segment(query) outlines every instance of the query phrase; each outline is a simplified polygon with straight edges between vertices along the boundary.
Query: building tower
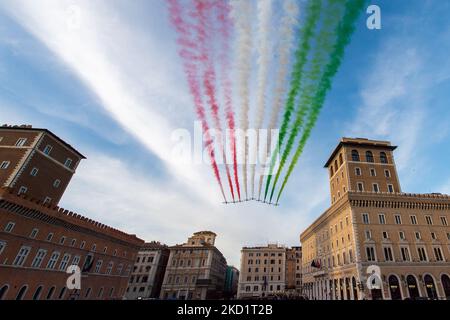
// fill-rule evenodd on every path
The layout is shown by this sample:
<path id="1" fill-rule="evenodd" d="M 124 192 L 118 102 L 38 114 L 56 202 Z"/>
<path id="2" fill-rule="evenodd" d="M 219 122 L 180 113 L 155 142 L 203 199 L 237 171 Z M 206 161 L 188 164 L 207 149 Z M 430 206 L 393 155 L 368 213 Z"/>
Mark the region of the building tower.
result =
<path id="1" fill-rule="evenodd" d="M 392 145 L 387 141 L 380 141 L 357 138 L 342 138 L 340 142 L 334 150 L 325 165 L 329 172 L 329 178 L 331 198 L 331 203 L 333 204 L 349 191 L 357 191 L 362 192 L 366 191 L 378 193 L 394 193 L 401 192 L 401 189 L 394 160 L 393 152 L 397 147 Z"/>
<path id="2" fill-rule="evenodd" d="M 85 158 L 82 154 L 47 129 L 38 129 L 28 125 L 16 126 L 4 125 L 0 127 L 0 149 L 1 153 L 0 164 L 0 187 L 11 188 L 16 194 L 25 194 L 29 197 L 40 201 L 45 204 L 58 205 L 60 200 L 77 168 L 80 161 Z"/>

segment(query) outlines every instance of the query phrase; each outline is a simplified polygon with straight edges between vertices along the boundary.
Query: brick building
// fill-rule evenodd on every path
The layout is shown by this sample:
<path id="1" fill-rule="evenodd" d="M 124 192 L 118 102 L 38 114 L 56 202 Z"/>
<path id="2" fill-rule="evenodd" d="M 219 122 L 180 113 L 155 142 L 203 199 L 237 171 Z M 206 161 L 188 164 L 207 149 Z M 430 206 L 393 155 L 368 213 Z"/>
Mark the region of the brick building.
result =
<path id="1" fill-rule="evenodd" d="M 80 161 L 85 158 L 82 154 L 47 129 L 40 129 L 25 125 L 23 126 L 12 126 L 2 125 L 0 129 L 0 186 L 10 188 L 15 192 L 19 194 L 26 194 L 30 197 L 45 203 L 56 205 L 58 204 L 76 169 Z"/>
<path id="2" fill-rule="evenodd" d="M 125 297 L 127 299 L 136 299 L 159 298 L 161 288 L 169 256 L 169 250 L 167 246 L 157 242 L 149 242 L 140 248 L 132 272 Z"/>
<path id="3" fill-rule="evenodd" d="M 34 299 L 38 300 L 63 299 L 121 299 L 125 292 L 131 270 L 138 250 L 144 242 L 136 237 L 56 206 L 83 156 L 48 130 L 42 129 L 34 129 L 28 127 L 0 127 L 0 134 L 0 240 L 0 299 Z M 78 265 L 82 269 L 81 290 L 68 290 L 65 285 L 69 275 L 66 272 L 68 265 Z"/>

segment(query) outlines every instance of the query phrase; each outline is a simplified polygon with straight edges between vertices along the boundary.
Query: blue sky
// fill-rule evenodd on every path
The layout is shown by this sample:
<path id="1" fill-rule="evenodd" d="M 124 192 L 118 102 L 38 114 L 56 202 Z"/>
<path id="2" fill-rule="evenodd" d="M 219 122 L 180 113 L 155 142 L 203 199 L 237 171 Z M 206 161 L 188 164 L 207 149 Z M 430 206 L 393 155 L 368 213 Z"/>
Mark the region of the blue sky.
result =
<path id="1" fill-rule="evenodd" d="M 277 242 L 288 245 L 298 245 L 299 235 L 329 204 L 327 174 L 322 164 L 343 135 L 391 140 L 398 148 L 396 158 L 403 192 L 450 192 L 450 110 L 448 106 L 450 95 L 450 21 L 448 17 L 450 2 L 437 0 L 387 1 L 370 1 L 382 8 L 382 30 L 368 30 L 365 26 L 366 14 L 358 21 L 357 29 L 310 140 L 286 190 L 280 207 L 268 207 L 254 202 L 235 206 L 223 206 L 209 165 L 183 165 L 165 157 L 171 146 L 170 133 L 177 128 L 192 130 L 194 118 L 192 103 L 177 53 L 174 31 L 169 24 L 165 1 L 127 1 L 5 0 L 0 3 L 0 123 L 27 124 L 48 128 L 73 145 L 88 158 L 80 166 L 62 201 L 62 206 L 149 240 L 159 240 L 170 245 L 183 242 L 193 232 L 203 229 L 211 229 L 219 234 L 217 245 L 232 264 L 239 265 L 239 251 L 242 246 Z M 67 27 L 75 4 L 81 17 L 76 28 Z"/>

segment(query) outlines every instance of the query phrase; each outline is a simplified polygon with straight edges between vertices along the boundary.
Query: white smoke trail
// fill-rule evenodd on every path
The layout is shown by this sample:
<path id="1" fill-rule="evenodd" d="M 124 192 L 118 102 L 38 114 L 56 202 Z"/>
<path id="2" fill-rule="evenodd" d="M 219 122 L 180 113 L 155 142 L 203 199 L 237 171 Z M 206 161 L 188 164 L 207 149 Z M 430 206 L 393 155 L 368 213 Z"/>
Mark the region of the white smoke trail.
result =
<path id="1" fill-rule="evenodd" d="M 268 129 L 272 130 L 276 129 L 280 112 L 284 102 L 287 84 L 287 77 L 289 69 L 290 56 L 295 40 L 295 32 L 299 23 L 298 19 L 300 8 L 297 0 L 283 0 L 283 15 L 280 22 L 279 34 L 278 57 L 278 66 L 279 66 L 276 77 L 276 87 L 274 92 L 273 105 L 271 116 L 269 123 Z M 259 184 L 259 200 L 263 182 L 263 171 L 262 169 Z M 269 131 L 268 141 L 266 148 L 271 145 L 271 135 Z M 263 150 L 262 154 L 267 154 L 267 149 Z"/>
<path id="2" fill-rule="evenodd" d="M 258 33 L 259 37 L 258 54 L 258 62 L 259 70 L 257 80 L 256 109 L 256 116 L 255 129 L 262 129 L 264 114 L 266 103 L 266 90 L 269 67 L 271 50 L 270 49 L 270 24 L 272 16 L 272 10 L 273 0 L 259 0 L 257 8 L 258 10 Z M 256 159 L 251 159 L 251 185 L 252 199 L 254 196 Z M 260 138 L 258 133 L 258 141 L 252 154 L 255 158 L 257 155 L 257 151 L 259 144 Z"/>
<path id="3" fill-rule="evenodd" d="M 235 23 L 237 34 L 237 38 L 236 59 L 237 63 L 236 68 L 238 73 L 237 78 L 238 89 L 237 91 L 240 97 L 241 110 L 240 121 L 240 129 L 244 132 L 246 132 L 249 126 L 249 83 L 251 68 L 251 20 L 252 2 L 248 0 L 231 0 L 231 6 L 232 10 L 231 15 Z M 247 183 L 248 142 L 244 135 L 243 152 L 244 157 L 243 172 L 243 181 L 246 198 L 248 198 Z"/>

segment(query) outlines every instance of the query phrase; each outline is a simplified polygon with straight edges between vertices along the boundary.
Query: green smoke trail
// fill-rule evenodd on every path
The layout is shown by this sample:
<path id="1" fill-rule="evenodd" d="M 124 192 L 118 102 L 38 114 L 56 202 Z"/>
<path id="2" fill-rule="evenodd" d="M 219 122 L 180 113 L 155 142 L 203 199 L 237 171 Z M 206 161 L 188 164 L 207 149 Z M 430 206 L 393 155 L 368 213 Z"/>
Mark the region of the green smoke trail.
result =
<path id="1" fill-rule="evenodd" d="M 337 72 L 341 64 L 345 51 L 346 46 L 350 43 L 351 37 L 355 30 L 355 24 L 365 4 L 366 0 L 349 0 L 346 4 L 344 17 L 337 28 L 337 41 L 328 63 L 321 78 L 320 84 L 314 98 L 307 124 L 300 140 L 296 151 L 277 197 L 277 204 L 290 176 L 301 154 L 315 124 L 325 100 L 327 93 L 331 88 L 332 84 L 332 79 Z"/>
<path id="2" fill-rule="evenodd" d="M 323 0 L 313 0 L 315 1 L 310 1 L 307 10 L 307 16 L 305 24 L 300 33 L 300 43 L 295 54 L 295 64 L 293 68 L 291 83 L 291 86 L 285 108 L 282 125 L 280 131 L 277 147 L 272 156 L 268 178 L 266 183 L 264 200 L 266 199 L 276 160 L 277 155 L 283 143 L 284 138 L 286 134 L 291 115 L 294 110 L 295 99 L 299 91 L 302 75 L 303 68 L 306 63 L 310 46 L 310 40 L 314 33 L 315 27 L 319 19 Z"/>
<path id="3" fill-rule="evenodd" d="M 289 155 L 294 146 L 295 140 L 299 133 L 303 123 L 304 118 L 308 111 L 308 107 L 312 104 L 313 94 L 318 88 L 320 77 L 326 62 L 327 55 L 333 48 L 335 41 L 336 35 L 334 31 L 342 16 L 345 5 L 345 0 L 328 0 L 328 4 L 325 11 L 320 33 L 317 38 L 317 42 L 311 65 L 304 78 L 304 83 L 301 87 L 300 98 L 298 104 L 295 120 L 284 151 L 274 180 L 270 197 L 270 203 L 274 194 L 275 188 L 283 168 L 287 161 Z"/>

